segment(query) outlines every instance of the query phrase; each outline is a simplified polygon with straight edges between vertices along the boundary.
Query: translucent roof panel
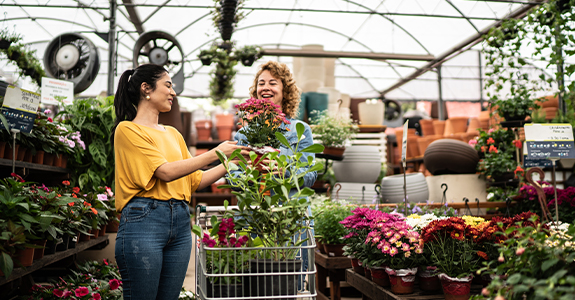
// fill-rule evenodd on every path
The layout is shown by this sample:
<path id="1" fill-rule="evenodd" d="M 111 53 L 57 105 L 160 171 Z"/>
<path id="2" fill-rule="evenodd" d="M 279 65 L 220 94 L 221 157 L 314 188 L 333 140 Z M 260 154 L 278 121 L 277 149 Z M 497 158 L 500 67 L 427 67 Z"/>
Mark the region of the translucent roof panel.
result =
<path id="1" fill-rule="evenodd" d="M 327 51 L 428 55 L 438 57 L 451 51 L 454 46 L 471 37 L 524 5 L 521 1 L 421 0 L 278 0 L 272 1 L 246 0 L 242 11 L 246 17 L 238 23 L 232 38 L 238 46 L 259 45 L 266 49 L 299 49 L 304 45 L 319 44 Z M 174 36 L 181 46 L 184 56 L 184 69 L 185 79 L 183 96 L 198 97 L 209 96 L 209 73 L 214 66 L 204 67 L 197 58 L 200 50 L 207 49 L 213 42 L 221 42 L 220 35 L 212 22 L 210 13 L 214 0 L 134 0 L 130 3 L 126 0 L 117 2 L 117 70 L 114 74 L 116 83 L 122 71 L 132 67 L 133 51 L 137 39 L 144 31 L 161 30 Z M 108 42 L 96 34 L 109 32 L 110 1 L 97 0 L 5 0 L 0 8 L 3 18 L 1 26 L 21 34 L 31 49 L 36 49 L 38 58 L 42 58 L 48 43 L 61 33 L 78 32 L 90 39 L 98 48 L 101 65 L 98 75 L 93 84 L 80 95 L 93 96 L 107 91 Z M 368 98 L 381 96 L 382 92 L 427 64 L 427 61 L 405 60 L 373 60 L 362 58 L 337 58 L 335 65 L 335 88 L 354 97 Z M 442 70 L 442 96 L 448 100 L 480 100 L 479 65 L 477 51 L 461 54 L 460 62 L 446 61 Z M 413 81 L 387 93 L 386 97 L 399 100 L 438 99 L 437 73 L 429 72 Z M 293 68 L 293 58 L 286 56 L 264 56 L 250 68 L 238 64 L 234 87 L 236 97 L 246 97 L 258 65 L 268 60 L 280 60 Z M 15 68 L 2 59 L 0 67 L 5 77 L 15 78 Z M 23 88 L 37 89 L 27 78 L 19 81 Z"/>

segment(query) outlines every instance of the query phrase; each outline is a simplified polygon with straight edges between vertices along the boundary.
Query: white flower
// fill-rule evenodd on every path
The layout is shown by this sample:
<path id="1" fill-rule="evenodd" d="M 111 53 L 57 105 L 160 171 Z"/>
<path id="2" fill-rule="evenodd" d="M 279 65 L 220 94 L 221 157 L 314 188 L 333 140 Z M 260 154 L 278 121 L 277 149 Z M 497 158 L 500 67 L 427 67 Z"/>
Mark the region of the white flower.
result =
<path id="1" fill-rule="evenodd" d="M 488 200 L 492 199 L 494 197 L 494 193 L 492 192 L 488 194 L 487 197 Z"/>

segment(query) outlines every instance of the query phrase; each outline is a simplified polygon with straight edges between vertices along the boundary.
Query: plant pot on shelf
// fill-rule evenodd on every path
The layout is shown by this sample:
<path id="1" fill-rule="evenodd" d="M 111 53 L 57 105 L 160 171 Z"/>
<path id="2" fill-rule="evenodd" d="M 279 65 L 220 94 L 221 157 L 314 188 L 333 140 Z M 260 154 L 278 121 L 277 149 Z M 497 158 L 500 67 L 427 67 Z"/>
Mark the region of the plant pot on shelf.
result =
<path id="1" fill-rule="evenodd" d="M 91 239 L 90 235 L 84 234 L 85 233 L 80 233 L 79 241 L 82 242 L 89 241 Z M 90 233 L 90 231 L 87 232 Z"/>
<path id="2" fill-rule="evenodd" d="M 18 147 L 17 156 L 17 161 L 24 161 L 25 156 L 27 149 L 21 145 Z"/>
<path id="3" fill-rule="evenodd" d="M 53 165 L 57 167 L 64 168 L 66 168 L 67 164 L 67 155 L 60 153 L 55 157 Z"/>
<path id="4" fill-rule="evenodd" d="M 343 247 L 346 245 L 344 244 L 323 244 L 325 249 L 326 254 L 330 257 L 342 257 L 344 252 Z"/>
<path id="5" fill-rule="evenodd" d="M 32 152 L 32 149 L 25 149 L 25 153 L 23 161 L 25 162 L 32 163 L 33 161 L 33 156 L 34 156 Z"/>
<path id="6" fill-rule="evenodd" d="M 506 121 L 521 121 L 525 120 L 526 116 L 527 116 L 526 114 L 520 115 L 512 115 L 509 113 L 503 113 L 503 117 L 505 120 Z"/>
<path id="7" fill-rule="evenodd" d="M 196 129 L 198 136 L 198 140 L 204 141 L 209 140 L 211 140 L 211 134 L 212 122 L 209 120 L 200 120 L 195 122 Z"/>
<path id="8" fill-rule="evenodd" d="M 389 277 L 391 287 L 391 291 L 395 294 L 410 294 L 414 292 L 414 286 L 415 276 L 417 272 L 417 268 L 403 269 L 396 270 L 388 268 L 385 269 Z"/>
<path id="9" fill-rule="evenodd" d="M 32 162 L 38 164 L 43 164 L 44 156 L 45 152 L 41 150 L 36 150 L 36 154 L 33 157 L 33 158 Z"/>
<path id="10" fill-rule="evenodd" d="M 56 248 L 56 251 L 64 251 L 68 249 L 69 240 L 70 240 L 69 236 L 68 234 L 64 234 L 62 237 L 62 243 L 58 244 Z"/>
<path id="11" fill-rule="evenodd" d="M 386 272 L 384 267 L 372 267 L 371 269 L 371 273 L 372 281 L 380 286 L 384 287 L 388 287 L 391 285 L 389 276 Z"/>
<path id="12" fill-rule="evenodd" d="M 363 267 L 364 271 L 364 275 L 367 279 L 371 281 L 372 279 L 371 273 L 371 269 L 367 267 Z"/>
<path id="13" fill-rule="evenodd" d="M 7 143 L 3 141 L 1 142 L 0 143 L 0 158 L 4 158 L 5 156 L 5 151 Z"/>
<path id="14" fill-rule="evenodd" d="M 108 223 L 106 227 L 106 232 L 110 233 L 114 233 L 118 232 L 119 226 L 119 221 L 113 220 Z M 120 217 L 119 215 L 118 218 Z"/>
<path id="15" fill-rule="evenodd" d="M 60 239 L 50 240 L 47 241 L 46 244 L 44 251 L 44 255 L 50 255 L 55 253 L 57 245 L 62 242 L 61 237 Z"/>
<path id="16" fill-rule="evenodd" d="M 335 156 L 342 157 L 345 151 L 345 147 L 325 147 L 322 154 Z"/>
<path id="17" fill-rule="evenodd" d="M 417 276 L 419 280 L 419 288 L 423 291 L 427 291 L 432 292 L 437 291 L 441 289 L 441 283 L 435 270 L 429 270 L 426 268 L 420 268 L 418 271 Z"/>
<path id="18" fill-rule="evenodd" d="M 14 267 L 18 266 L 27 267 L 32 265 L 34 257 L 34 248 L 26 248 L 22 249 L 17 249 L 13 257 L 14 261 Z"/>
<path id="19" fill-rule="evenodd" d="M 106 228 L 107 230 L 106 226 L 101 226 L 101 229 L 98 230 L 98 237 L 100 237 L 105 236 L 106 232 Z"/>
<path id="20" fill-rule="evenodd" d="M 321 252 L 319 253 L 326 254 L 325 248 L 324 245 L 321 240 L 317 239 L 314 241 L 316 241 L 316 245 L 317 249 Z"/>
<path id="21" fill-rule="evenodd" d="M 46 239 L 42 240 L 36 240 L 32 242 L 35 245 L 43 247 L 41 248 L 36 248 L 34 249 L 34 253 L 33 260 L 38 260 L 44 257 L 44 254 L 47 241 Z"/>
<path id="22" fill-rule="evenodd" d="M 91 230 L 90 231 L 90 235 L 91 233 L 90 239 L 93 240 L 91 239 L 96 239 L 98 238 L 99 230 L 100 229 L 93 229 Z"/>
<path id="23" fill-rule="evenodd" d="M 348 256 L 352 259 L 351 260 L 352 267 L 354 271 L 355 272 L 361 275 L 365 275 L 364 268 L 361 266 L 361 262 L 356 258 L 352 256 Z"/>
<path id="24" fill-rule="evenodd" d="M 76 246 L 79 241 L 79 233 L 73 236 L 68 236 L 68 249 L 72 249 L 76 248 Z"/>
<path id="25" fill-rule="evenodd" d="M 231 140 L 232 137 L 233 125 L 231 126 L 225 125 L 219 126 L 219 125 L 216 127 L 217 131 L 219 140 Z"/>
<path id="26" fill-rule="evenodd" d="M 454 278 L 450 277 L 445 274 L 441 273 L 439 276 L 442 286 L 445 297 L 446 300 L 452 300 L 469 299 L 470 295 L 471 284 L 473 276 L 473 274 L 463 278 Z"/>
<path id="27" fill-rule="evenodd" d="M 43 160 L 43 164 L 48 166 L 52 166 L 54 162 L 55 154 L 51 153 L 45 153 L 44 156 Z"/>

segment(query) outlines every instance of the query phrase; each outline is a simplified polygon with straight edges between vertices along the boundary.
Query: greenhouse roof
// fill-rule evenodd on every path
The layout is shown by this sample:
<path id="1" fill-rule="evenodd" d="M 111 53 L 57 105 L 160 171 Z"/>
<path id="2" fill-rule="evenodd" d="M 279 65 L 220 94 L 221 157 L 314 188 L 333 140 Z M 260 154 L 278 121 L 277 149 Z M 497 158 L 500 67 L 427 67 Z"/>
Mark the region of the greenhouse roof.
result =
<path id="1" fill-rule="evenodd" d="M 384 96 L 391 99 L 406 100 L 436 100 L 439 96 L 438 73 L 434 70 L 441 62 L 442 96 L 444 100 L 467 100 L 474 101 L 487 98 L 481 92 L 482 65 L 480 40 L 483 33 L 503 19 L 521 16 L 526 10 L 543 1 L 453 0 L 280 0 L 270 1 L 246 0 L 241 10 L 246 16 L 238 24 L 231 38 L 237 46 L 258 45 L 269 51 L 285 51 L 299 49 L 305 45 L 320 44 L 325 52 L 368 53 L 381 55 L 384 59 L 338 57 L 335 64 L 335 88 L 356 98 L 370 98 Z M 164 31 L 175 37 L 181 46 L 183 54 L 185 83 L 181 95 L 192 97 L 209 97 L 210 67 L 203 66 L 197 57 L 200 51 L 221 40 L 220 34 L 213 24 L 210 13 L 214 4 L 214 0 L 124 0 L 117 3 L 117 69 L 114 73 L 116 83 L 122 71 L 132 67 L 133 51 L 136 42 L 142 33 L 154 30 Z M 37 51 L 37 57 L 42 58 L 49 42 L 62 33 L 73 32 L 80 33 L 93 42 L 98 49 L 101 66 L 94 82 L 80 95 L 93 96 L 106 91 L 108 78 L 108 44 L 103 35 L 109 31 L 110 1 L 97 0 L 4 0 L 0 8 L 3 14 L 2 27 L 21 34 L 24 42 Z M 239 64 L 234 87 L 236 97 L 246 97 L 259 64 L 268 60 L 277 60 L 293 66 L 293 57 L 266 55 L 249 68 Z M 15 77 L 15 67 L 2 60 L 0 65 L 5 77 Z M 21 79 L 23 88 L 37 89 L 30 81 Z"/>

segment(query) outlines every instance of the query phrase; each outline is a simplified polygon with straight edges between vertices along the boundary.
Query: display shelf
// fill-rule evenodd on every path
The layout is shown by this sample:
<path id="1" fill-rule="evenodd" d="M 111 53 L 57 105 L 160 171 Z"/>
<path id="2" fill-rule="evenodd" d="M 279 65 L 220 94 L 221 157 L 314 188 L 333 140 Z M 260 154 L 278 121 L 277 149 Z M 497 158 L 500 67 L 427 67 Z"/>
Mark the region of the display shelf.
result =
<path id="1" fill-rule="evenodd" d="M 228 200 L 230 205 L 237 205 L 237 199 L 235 195 L 230 193 L 218 193 L 203 192 L 197 193 L 192 194 L 191 205 L 195 208 L 198 202 L 203 202 L 210 206 L 222 206 L 224 201 L 224 200 Z"/>
<path id="2" fill-rule="evenodd" d="M 385 125 L 358 125 L 359 131 L 361 133 L 370 133 L 385 132 L 387 128 L 387 126 Z"/>
<path id="3" fill-rule="evenodd" d="M 15 164 L 15 168 L 22 168 L 37 171 L 47 172 L 64 173 L 69 173 L 69 170 L 65 168 L 57 167 L 53 166 L 49 166 L 41 164 L 32 163 L 20 161 L 16 161 Z M 8 167 L 12 168 L 13 161 L 9 159 L 0 158 L 0 166 L 2 166 L 2 168 Z"/>
<path id="4" fill-rule="evenodd" d="M 20 278 L 44 267 L 51 264 L 76 254 L 90 248 L 95 246 L 99 246 L 104 243 L 107 245 L 109 242 L 108 235 L 104 235 L 104 236 L 94 239 L 76 244 L 76 247 L 45 256 L 41 259 L 37 260 L 29 267 L 15 268 L 12 273 L 7 279 L 3 275 L 0 279 L 0 286 Z"/>
<path id="5" fill-rule="evenodd" d="M 318 299 L 324 299 L 339 300 L 341 299 L 340 282 L 346 280 L 345 270 L 352 267 L 350 258 L 346 257 L 330 257 L 315 250 L 315 262 L 317 271 L 316 276 L 316 280 Z M 330 297 L 325 295 L 326 285 L 326 279 L 329 275 L 330 287 Z"/>

